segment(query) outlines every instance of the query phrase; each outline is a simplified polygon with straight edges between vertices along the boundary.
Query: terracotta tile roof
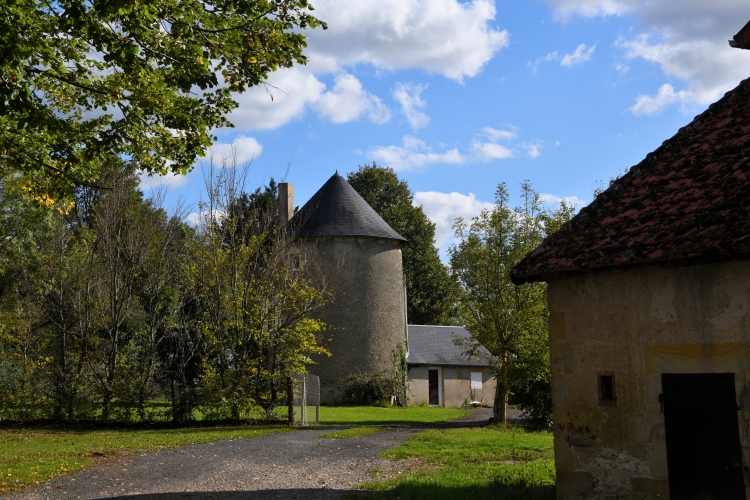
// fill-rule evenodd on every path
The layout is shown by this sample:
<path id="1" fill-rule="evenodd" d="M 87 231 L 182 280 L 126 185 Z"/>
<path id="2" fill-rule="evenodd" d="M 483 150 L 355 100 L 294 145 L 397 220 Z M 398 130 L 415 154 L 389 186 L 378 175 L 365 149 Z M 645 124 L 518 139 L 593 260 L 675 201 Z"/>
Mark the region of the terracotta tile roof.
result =
<path id="1" fill-rule="evenodd" d="M 532 281 L 549 281 L 572 273 L 643 264 L 684 263 L 710 259 L 723 259 L 750 255 L 750 79 L 746 79 L 695 119 L 610 186 L 559 231 L 549 237 L 536 249 L 528 254 L 512 271 L 512 279 L 517 284 Z"/>

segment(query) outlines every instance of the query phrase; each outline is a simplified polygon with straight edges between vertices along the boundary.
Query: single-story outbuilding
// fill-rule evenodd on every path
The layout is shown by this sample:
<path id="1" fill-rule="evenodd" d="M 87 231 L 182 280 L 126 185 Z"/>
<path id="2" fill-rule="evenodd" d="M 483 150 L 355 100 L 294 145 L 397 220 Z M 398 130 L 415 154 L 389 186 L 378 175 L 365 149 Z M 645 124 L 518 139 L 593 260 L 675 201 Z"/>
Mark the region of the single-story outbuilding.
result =
<path id="1" fill-rule="evenodd" d="M 548 289 L 556 491 L 558 499 L 750 499 L 750 78 L 712 105 L 619 179 L 515 267 L 511 275 L 516 284 L 546 280 Z"/>
<path id="2" fill-rule="evenodd" d="M 465 327 L 446 326 L 408 325 L 407 359 L 409 370 L 409 405 L 429 404 L 430 406 L 451 407 L 458 407 L 476 400 L 490 406 L 494 400 L 496 382 L 489 369 L 492 363 L 492 357 L 486 349 L 481 348 L 477 359 L 464 355 L 464 350 L 456 342 L 471 340 L 471 335 Z"/>

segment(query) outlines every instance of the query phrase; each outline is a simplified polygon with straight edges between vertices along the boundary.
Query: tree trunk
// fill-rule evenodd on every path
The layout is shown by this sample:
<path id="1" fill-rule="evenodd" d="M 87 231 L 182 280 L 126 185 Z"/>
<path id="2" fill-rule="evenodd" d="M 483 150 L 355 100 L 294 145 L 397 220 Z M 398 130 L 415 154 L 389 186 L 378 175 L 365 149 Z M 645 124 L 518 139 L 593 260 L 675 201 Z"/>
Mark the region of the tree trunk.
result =
<path id="1" fill-rule="evenodd" d="M 291 376 L 287 378 L 287 395 L 288 417 L 288 421 L 290 425 L 295 425 L 294 399 L 293 380 Z"/>
<path id="2" fill-rule="evenodd" d="M 502 354 L 502 362 L 500 376 L 497 381 L 494 405 L 494 422 L 497 424 L 506 424 L 507 403 L 508 397 L 508 385 L 507 362 L 508 353 L 505 349 Z"/>

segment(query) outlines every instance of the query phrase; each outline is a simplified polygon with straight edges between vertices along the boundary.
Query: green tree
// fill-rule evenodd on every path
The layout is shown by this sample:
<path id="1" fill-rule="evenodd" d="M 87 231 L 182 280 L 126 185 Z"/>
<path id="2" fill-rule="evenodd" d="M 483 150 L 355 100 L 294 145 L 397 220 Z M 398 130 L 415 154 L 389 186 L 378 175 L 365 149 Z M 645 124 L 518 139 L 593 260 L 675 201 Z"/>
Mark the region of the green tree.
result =
<path id="1" fill-rule="evenodd" d="M 454 227 L 458 243 L 450 248 L 451 267 L 462 287 L 461 313 L 476 342 L 466 347 L 470 353 L 481 343 L 495 358 L 494 370 L 497 381 L 494 409 L 495 422 L 505 423 L 509 393 L 514 387 L 520 392 L 533 388 L 546 390 L 549 386 L 549 362 L 546 283 L 533 283 L 516 286 L 511 282 L 510 271 L 527 253 L 538 246 L 548 231 L 556 230 L 572 214 L 572 209 L 564 204 L 557 212 L 552 213 L 542 210 L 539 197 L 527 181 L 522 186 L 522 206 L 514 209 L 509 206 L 506 185 L 501 183 L 497 188 L 495 206 L 492 210 L 484 210 L 468 224 L 459 218 Z M 540 411 L 531 415 L 544 420 L 549 392 L 545 392 L 527 403 L 527 409 Z"/>
<path id="2" fill-rule="evenodd" d="M 140 1 L 30 0 L 9 0 L 0 3 L 0 154 L 23 175 L 30 188 L 42 199 L 70 193 L 72 185 L 95 182 L 105 159 L 113 155 L 129 158 L 147 173 L 186 172 L 213 141 L 210 130 L 230 125 L 225 115 L 237 106 L 231 95 L 261 84 L 277 68 L 306 63 L 304 28 L 326 25 L 313 17 L 307 0 L 144 0 Z"/>
<path id="3" fill-rule="evenodd" d="M 404 274 L 408 289 L 407 294 L 407 314 L 410 323 L 432 325 L 451 324 L 455 318 L 457 284 L 441 261 L 435 243 L 435 225 L 429 220 L 420 206 L 415 206 L 413 202 L 413 194 L 405 181 L 399 180 L 392 168 L 378 166 L 374 161 L 373 165 L 360 166 L 357 171 L 348 174 L 348 181 L 354 188 L 393 229 L 407 239 L 410 243 L 402 250 Z"/>
<path id="4" fill-rule="evenodd" d="M 278 219 L 267 216 L 268 206 L 261 201 L 267 197 L 245 194 L 246 172 L 235 166 L 207 175 L 211 182 L 208 202 L 202 205 L 202 211 L 210 215 L 201 222 L 197 244 L 194 251 L 193 281 L 202 311 L 200 326 L 208 350 L 204 359 L 202 382 L 205 394 L 210 395 L 209 406 L 216 410 L 216 415 L 238 419 L 253 405 L 259 405 L 271 419 L 275 406 L 284 398 L 288 379 L 291 375 L 305 373 L 313 354 L 328 354 L 327 350 L 319 345 L 319 338 L 325 327 L 324 323 L 313 318 L 315 312 L 331 300 L 327 291 L 315 288 L 302 271 L 292 268 L 289 253 L 294 240 L 293 235 L 277 229 Z"/>

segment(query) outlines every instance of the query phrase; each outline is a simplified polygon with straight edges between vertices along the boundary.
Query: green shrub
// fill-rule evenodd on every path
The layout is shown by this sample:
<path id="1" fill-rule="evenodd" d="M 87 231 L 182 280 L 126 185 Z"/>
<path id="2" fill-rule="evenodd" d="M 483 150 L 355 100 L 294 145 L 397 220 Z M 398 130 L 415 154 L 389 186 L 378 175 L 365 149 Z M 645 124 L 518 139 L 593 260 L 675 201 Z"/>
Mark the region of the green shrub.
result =
<path id="1" fill-rule="evenodd" d="M 392 395 L 397 394 L 397 389 L 398 383 L 395 378 L 386 372 L 360 372 L 348 376 L 341 383 L 342 403 L 348 405 L 363 405 L 382 404 L 388 401 Z"/>
<path id="2" fill-rule="evenodd" d="M 542 429 L 550 429 L 552 425 L 552 415 L 551 384 L 548 377 L 520 386 L 512 387 L 511 393 L 509 399 L 510 404 L 526 412 L 534 427 Z"/>

